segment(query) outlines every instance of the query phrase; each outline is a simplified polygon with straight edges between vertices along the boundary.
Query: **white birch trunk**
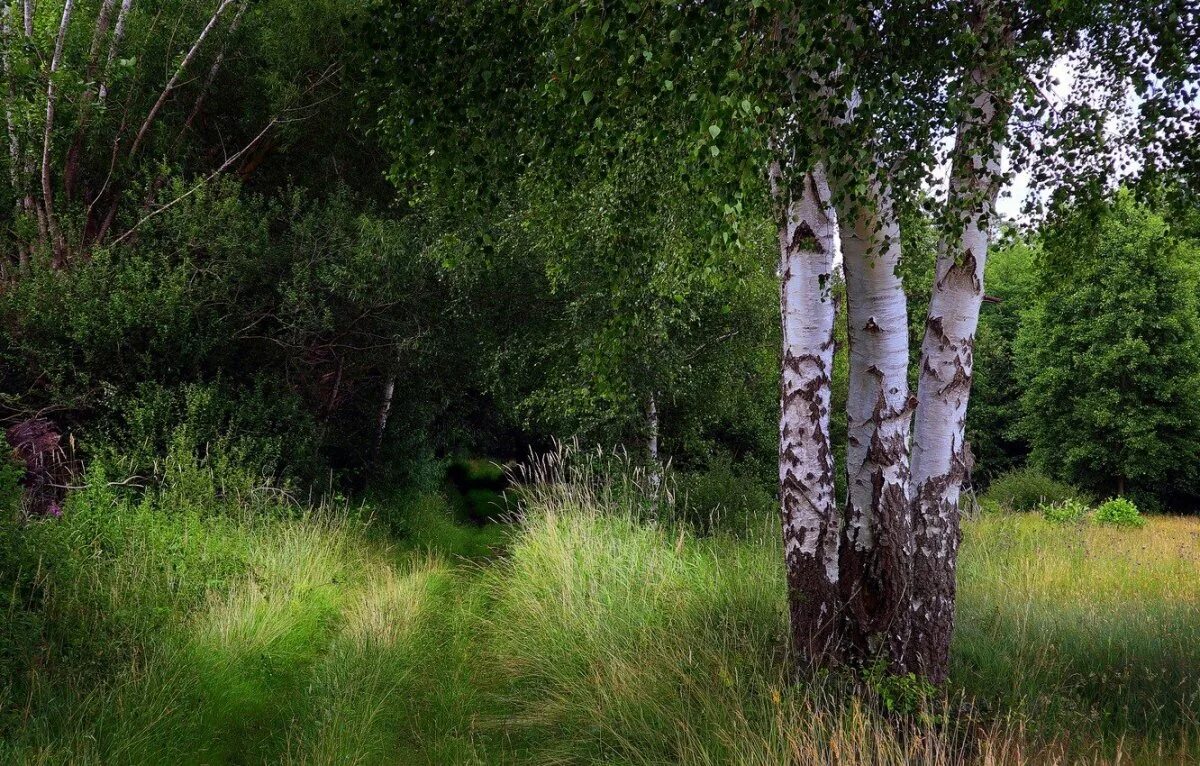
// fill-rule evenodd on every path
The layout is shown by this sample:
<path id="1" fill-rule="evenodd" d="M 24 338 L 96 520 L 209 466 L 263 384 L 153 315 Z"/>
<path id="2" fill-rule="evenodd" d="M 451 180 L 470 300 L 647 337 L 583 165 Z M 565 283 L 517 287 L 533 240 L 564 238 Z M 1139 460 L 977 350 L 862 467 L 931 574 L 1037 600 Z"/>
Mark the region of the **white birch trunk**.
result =
<path id="1" fill-rule="evenodd" d="M 830 436 L 830 379 L 833 365 L 835 308 L 832 292 L 836 225 L 823 168 L 818 168 L 787 188 L 777 162 L 770 169 L 772 189 L 782 212 L 778 233 L 780 256 L 782 345 L 779 483 L 793 644 L 802 661 L 819 664 L 836 660 L 839 651 L 838 566 L 839 524 L 834 491 L 834 467 Z"/>
<path id="2" fill-rule="evenodd" d="M 2 67 L 9 101 L 5 104 L 5 117 L 9 144 L 10 166 L 10 179 L 16 200 L 13 218 L 18 219 L 31 212 L 32 202 L 28 197 L 22 171 L 23 165 L 21 144 L 11 105 L 15 95 L 11 74 L 11 38 L 16 34 L 15 5 L 6 2 L 0 22 L 0 43 L 2 47 L 0 63 Z M 23 267 L 28 263 L 28 248 L 26 243 L 18 241 L 16 245 L 19 264 Z"/>
<path id="3" fill-rule="evenodd" d="M 94 92 L 91 85 L 97 78 L 101 49 L 104 41 L 107 37 L 112 14 L 116 0 L 103 0 L 96 19 L 86 66 L 86 81 L 88 85 L 81 96 L 77 111 L 77 124 L 75 136 L 68 151 L 63 174 L 64 197 L 69 203 L 74 197 L 76 183 L 79 177 L 83 143 L 89 121 Z"/>
<path id="4" fill-rule="evenodd" d="M 971 72 L 967 84 L 972 104 L 959 126 L 953 158 L 947 203 L 955 226 L 939 243 L 938 261 L 922 350 L 912 460 L 912 490 L 914 505 L 914 590 L 912 600 L 912 630 L 908 666 L 937 684 L 946 680 L 950 641 L 953 628 L 957 552 L 960 538 L 959 495 L 967 473 L 965 422 L 973 372 L 973 345 L 984 292 L 983 278 L 996 199 L 1002 179 L 1000 133 L 1007 119 L 1007 108 L 997 95 L 994 70 L 978 68 Z"/>
<path id="5" fill-rule="evenodd" d="M 54 264 L 60 267 L 65 265 L 65 244 L 55 216 L 53 202 L 53 188 L 51 166 L 51 151 L 57 99 L 55 76 L 61 65 L 66 37 L 74 7 L 74 0 L 66 0 L 62 15 L 47 79 L 46 112 L 44 129 L 41 176 L 44 209 L 46 222 L 54 252 Z"/>
<path id="6" fill-rule="evenodd" d="M 392 405 L 397 375 L 397 370 L 394 368 L 388 372 L 381 398 L 376 427 L 376 431 L 372 454 L 372 466 L 377 467 L 381 452 Z"/>
<path id="7" fill-rule="evenodd" d="M 177 143 L 182 140 L 185 134 L 191 127 L 199 114 L 210 91 L 220 72 L 227 52 L 230 39 L 234 36 L 249 5 L 249 2 L 243 2 L 239 7 L 226 32 L 225 41 L 218 53 L 198 94 L 192 109 L 184 123 L 177 138 Z"/>
<path id="8" fill-rule="evenodd" d="M 657 493 L 661 486 L 662 480 L 662 468 L 659 457 L 659 416 L 656 395 L 652 392 L 648 398 L 647 411 L 647 432 L 648 478 L 651 490 Z"/>
<path id="9" fill-rule="evenodd" d="M 846 287 L 849 363 L 847 468 L 848 496 L 841 554 L 843 603 L 847 611 L 847 639 L 860 661 L 868 662 L 881 655 L 895 664 L 901 662 L 907 637 L 907 614 L 904 608 L 911 551 L 909 437 L 913 402 L 908 383 L 909 352 L 907 306 L 898 267 L 901 254 L 900 230 L 889 188 L 876 175 L 867 186 L 867 198 L 857 202 L 855 213 L 839 223 Z"/>
<path id="10" fill-rule="evenodd" d="M 98 91 L 98 100 L 102 106 L 105 102 L 109 93 L 108 82 L 112 67 L 117 55 L 125 33 L 127 17 L 132 4 L 132 0 L 124 0 L 119 10 L 108 52 L 106 61 Z"/>

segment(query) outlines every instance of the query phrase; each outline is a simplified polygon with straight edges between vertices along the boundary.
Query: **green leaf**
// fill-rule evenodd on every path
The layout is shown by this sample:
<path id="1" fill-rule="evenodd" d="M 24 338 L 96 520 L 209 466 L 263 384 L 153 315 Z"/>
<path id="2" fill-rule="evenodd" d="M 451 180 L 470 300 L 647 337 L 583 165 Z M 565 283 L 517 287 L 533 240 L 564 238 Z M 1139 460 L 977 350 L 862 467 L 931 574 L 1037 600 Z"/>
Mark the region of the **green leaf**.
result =
<path id="1" fill-rule="evenodd" d="M 586 106 L 593 100 L 593 93 L 590 91 L 584 91 L 582 94 L 583 101 Z"/>
<path id="2" fill-rule="evenodd" d="M 713 139 L 717 138 L 721 132 L 721 128 L 715 124 L 711 124 L 708 128 L 708 132 Z"/>

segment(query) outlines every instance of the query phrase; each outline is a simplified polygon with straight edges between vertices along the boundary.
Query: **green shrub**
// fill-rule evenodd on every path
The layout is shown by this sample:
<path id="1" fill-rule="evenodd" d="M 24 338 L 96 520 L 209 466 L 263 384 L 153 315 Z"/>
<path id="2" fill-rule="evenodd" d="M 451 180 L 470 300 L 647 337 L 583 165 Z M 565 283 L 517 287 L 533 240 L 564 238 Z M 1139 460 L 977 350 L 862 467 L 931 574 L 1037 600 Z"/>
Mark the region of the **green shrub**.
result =
<path id="1" fill-rule="evenodd" d="M 1136 505 L 1131 501 L 1122 497 L 1116 497 L 1101 504 L 1096 513 L 1096 521 L 1103 524 L 1130 527 L 1142 527 L 1145 523 L 1145 519 L 1140 513 Z"/>
<path id="2" fill-rule="evenodd" d="M 23 491 L 20 483 L 24 476 L 25 470 L 15 459 L 0 459 L 0 515 L 16 510 L 20 503 Z"/>
<path id="3" fill-rule="evenodd" d="M 1042 506 L 1042 512 L 1047 521 L 1060 524 L 1075 523 L 1085 520 L 1089 509 L 1087 505 L 1075 499 L 1068 499 L 1058 503 L 1046 504 Z"/>
<path id="4" fill-rule="evenodd" d="M 727 456 L 712 461 L 708 469 L 702 472 L 677 475 L 676 480 L 676 517 L 697 531 L 706 532 L 718 529 L 725 531 L 742 531 L 771 514 L 775 505 L 773 496 L 754 479 L 736 467 Z"/>
<path id="5" fill-rule="evenodd" d="M 1055 480 L 1031 468 L 1024 468 L 1005 473 L 992 481 L 984 495 L 984 500 L 994 502 L 1004 509 L 1012 511 L 1032 511 L 1042 506 L 1060 503 L 1070 500 L 1077 500 L 1085 502 L 1089 499 L 1086 494 L 1073 485 Z"/>
<path id="6" fill-rule="evenodd" d="M 148 476 L 159 473 L 166 457 L 180 458 L 188 450 L 218 469 L 224 455 L 241 471 L 285 479 L 309 479 L 315 477 L 319 460 L 315 447 L 319 439 L 317 423 L 298 398 L 259 375 L 250 385 L 240 386 L 222 380 L 169 387 L 153 383 L 142 383 L 132 395 L 115 400 L 103 434 L 106 438 L 95 454 L 129 474 Z"/>

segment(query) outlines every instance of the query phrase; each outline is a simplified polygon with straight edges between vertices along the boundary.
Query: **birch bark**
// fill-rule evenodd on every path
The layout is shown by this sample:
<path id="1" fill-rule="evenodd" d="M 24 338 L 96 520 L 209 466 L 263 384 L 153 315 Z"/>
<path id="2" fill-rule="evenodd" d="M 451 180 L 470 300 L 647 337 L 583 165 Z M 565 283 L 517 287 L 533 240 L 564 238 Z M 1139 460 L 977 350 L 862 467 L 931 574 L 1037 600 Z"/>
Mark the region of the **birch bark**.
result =
<path id="1" fill-rule="evenodd" d="M 47 79 L 46 112 L 44 130 L 41 175 L 43 202 L 45 217 L 54 253 L 53 264 L 58 268 L 65 266 L 66 252 L 66 244 L 55 216 L 53 202 L 53 188 L 50 158 L 57 101 L 56 75 L 61 65 L 66 37 L 74 7 L 74 0 L 66 0 L 62 15 Z"/>
<path id="2" fill-rule="evenodd" d="M 132 5 L 132 0 L 123 0 L 117 18 L 106 61 L 100 81 L 98 91 L 98 99 L 101 106 L 106 102 L 109 92 L 109 79 L 111 71 L 125 33 L 127 16 Z"/>
<path id="3" fill-rule="evenodd" d="M 648 398 L 646 413 L 647 421 L 647 435 L 648 479 L 651 490 L 657 493 L 661 486 L 662 480 L 662 468 L 659 457 L 659 432 L 660 426 L 656 395 L 652 392 Z"/>
<path id="4" fill-rule="evenodd" d="M 823 664 L 837 661 L 841 647 L 839 636 L 838 581 L 839 520 L 834 492 L 833 461 L 830 436 L 830 378 L 833 364 L 835 307 L 832 292 L 836 225 L 824 171 L 820 167 L 804 175 L 800 183 L 786 189 L 778 162 L 770 167 L 771 187 L 781 211 L 778 233 L 780 253 L 780 298 L 783 346 L 782 350 L 779 473 L 781 507 L 793 647 L 802 663 Z"/>
<path id="5" fill-rule="evenodd" d="M 908 667 L 938 685 L 946 680 L 954 618 L 956 564 L 960 536 L 959 494 L 968 470 L 965 442 L 965 420 L 973 372 L 973 345 L 984 291 L 983 278 L 996 200 L 1002 178 L 1000 136 L 1007 121 L 1008 108 L 1004 102 L 996 67 L 976 67 L 966 80 L 971 105 L 960 122 L 952 163 L 947 203 L 953 224 L 939 244 L 939 252 L 920 365 L 912 462 L 913 515 L 915 548 L 913 557 L 912 632 L 907 659 Z M 979 3 L 980 16 L 986 20 L 986 6 Z"/>
<path id="6" fill-rule="evenodd" d="M 908 385 L 909 346 L 906 298 L 897 269 L 901 255 L 900 228 L 889 189 L 877 174 L 867 185 L 865 196 L 839 226 L 846 284 L 849 385 L 847 403 L 847 504 L 840 556 L 847 645 L 861 663 L 882 657 L 899 670 L 908 636 L 906 603 L 912 548 L 909 491 L 910 472 L 909 451 L 911 415 L 915 403 Z"/>
<path id="7" fill-rule="evenodd" d="M 32 214 L 33 201 L 27 190 L 23 170 L 25 163 L 18 128 L 15 122 L 12 106 L 16 94 L 12 79 L 10 56 L 12 45 L 11 38 L 16 35 L 15 6 L 11 3 L 6 3 L 0 21 L 0 65 L 2 69 L 9 101 L 5 104 L 5 115 L 9 144 L 10 166 L 10 179 L 16 199 L 14 207 L 14 220 Z M 16 245 L 19 266 L 23 268 L 28 264 L 29 250 L 26 242 L 18 241 Z"/>
<path id="8" fill-rule="evenodd" d="M 178 85 L 181 78 L 197 55 L 204 42 L 217 24 L 221 16 L 233 0 L 221 0 L 206 25 L 185 55 L 148 113 L 137 133 L 129 152 L 131 158 L 135 156 L 145 141 L 149 130 L 162 107 Z"/>

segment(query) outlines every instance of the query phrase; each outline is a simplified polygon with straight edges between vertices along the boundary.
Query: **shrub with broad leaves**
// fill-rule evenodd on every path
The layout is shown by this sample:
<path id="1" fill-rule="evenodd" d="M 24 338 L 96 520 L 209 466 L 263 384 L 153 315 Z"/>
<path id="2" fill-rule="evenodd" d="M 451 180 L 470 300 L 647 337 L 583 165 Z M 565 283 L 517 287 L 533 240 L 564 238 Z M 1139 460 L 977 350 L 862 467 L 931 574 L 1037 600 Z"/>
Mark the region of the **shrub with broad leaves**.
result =
<path id="1" fill-rule="evenodd" d="M 1075 499 L 1067 499 L 1060 502 L 1043 505 L 1042 512 L 1047 521 L 1060 524 L 1079 523 L 1086 520 L 1089 507 L 1084 503 Z"/>
<path id="2" fill-rule="evenodd" d="M 1142 527 L 1145 523 L 1145 519 L 1132 501 L 1122 497 L 1118 497 L 1109 500 L 1100 505 L 1095 515 L 1096 521 L 1103 524 L 1130 527 Z"/>

